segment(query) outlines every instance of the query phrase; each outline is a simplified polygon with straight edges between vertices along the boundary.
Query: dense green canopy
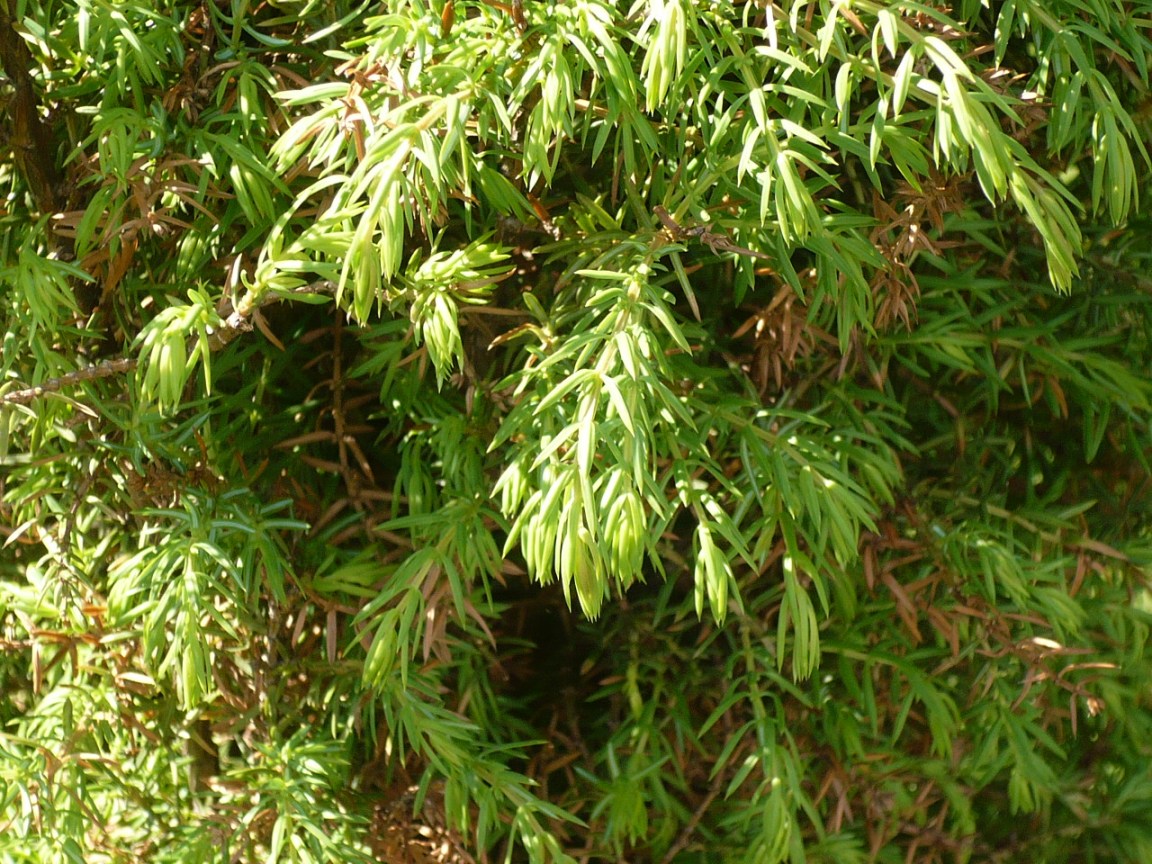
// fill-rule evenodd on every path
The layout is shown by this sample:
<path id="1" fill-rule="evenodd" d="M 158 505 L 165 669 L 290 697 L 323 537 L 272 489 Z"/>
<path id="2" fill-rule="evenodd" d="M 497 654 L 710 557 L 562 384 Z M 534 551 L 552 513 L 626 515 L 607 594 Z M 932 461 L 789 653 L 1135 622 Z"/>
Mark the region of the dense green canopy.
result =
<path id="1" fill-rule="evenodd" d="M 872 0 L 557 0 L 127 0 L 0 0 L 0 535 L 0 861 L 533 862 L 1134 862 L 1152 859 L 1152 672 L 1147 659 L 1152 555 L 1152 219 L 1150 189 L 1152 1 L 955 0 L 950 7 Z"/>

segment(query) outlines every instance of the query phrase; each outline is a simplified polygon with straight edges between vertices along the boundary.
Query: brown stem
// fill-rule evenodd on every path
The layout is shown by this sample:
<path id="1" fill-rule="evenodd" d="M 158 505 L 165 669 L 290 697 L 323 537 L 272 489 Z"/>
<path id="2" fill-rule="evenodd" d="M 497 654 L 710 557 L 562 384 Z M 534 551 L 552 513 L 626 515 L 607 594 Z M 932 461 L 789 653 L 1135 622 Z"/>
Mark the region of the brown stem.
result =
<path id="1" fill-rule="evenodd" d="M 59 391 L 65 387 L 91 380 L 124 374 L 134 369 L 137 365 L 137 360 L 133 358 L 118 358 L 70 372 L 58 377 L 49 379 L 37 386 L 23 389 L 0 395 L 0 405 L 17 404 L 29 404 L 45 394 Z"/>
<path id="2" fill-rule="evenodd" d="M 9 15 L 10 0 L 0 0 L 0 64 L 15 90 L 8 107 L 11 120 L 11 133 L 9 140 L 17 170 L 25 179 L 38 208 L 43 212 L 54 212 L 59 209 L 58 190 L 60 183 L 60 172 L 53 156 L 51 129 L 41 115 L 40 106 L 31 72 L 34 62 L 25 42 L 16 28 L 16 21 Z"/>
<path id="3" fill-rule="evenodd" d="M 66 387 L 87 381 L 125 374 L 137 368 L 138 362 L 136 358 L 118 358 L 83 368 L 46 381 L 39 385 L 14 391 L 0 395 L 0 406 L 14 404 L 29 404 L 47 393 L 57 392 Z M 209 347 L 213 352 L 221 349 L 240 335 L 253 329 L 251 317 L 259 307 L 283 299 L 280 295 L 266 294 L 257 299 L 250 293 L 239 300 L 235 308 L 209 337 Z M 327 280 L 295 288 L 292 294 L 318 294 L 331 292 L 335 286 Z"/>

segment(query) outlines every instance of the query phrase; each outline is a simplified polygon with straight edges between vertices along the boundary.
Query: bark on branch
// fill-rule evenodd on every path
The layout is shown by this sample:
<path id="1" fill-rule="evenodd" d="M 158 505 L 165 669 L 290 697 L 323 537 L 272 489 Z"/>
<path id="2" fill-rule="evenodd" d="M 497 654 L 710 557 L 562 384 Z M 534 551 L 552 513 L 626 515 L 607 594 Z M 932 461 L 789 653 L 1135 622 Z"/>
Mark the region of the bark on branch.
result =
<path id="1" fill-rule="evenodd" d="M 44 381 L 40 385 L 21 389 L 0 395 L 0 406 L 16 404 L 29 404 L 43 396 L 83 382 L 126 374 L 135 369 L 138 364 L 137 358 L 115 358 Z M 252 316 L 263 306 L 285 299 L 282 295 L 266 294 L 258 298 L 249 293 L 243 296 L 217 329 L 209 337 L 209 347 L 214 353 L 233 341 L 242 333 L 250 332 L 253 328 Z M 333 283 L 323 281 L 296 288 L 292 294 L 330 294 L 335 288 Z"/>
<path id="2" fill-rule="evenodd" d="M 14 93 L 8 106 L 10 129 L 9 141 L 16 167 L 25 180 L 38 208 L 43 212 L 49 213 L 58 210 L 60 177 L 59 168 L 55 161 L 51 130 L 41 113 L 39 100 L 31 72 L 34 61 L 10 14 L 11 0 L 0 0 L 0 65 L 11 83 Z"/>

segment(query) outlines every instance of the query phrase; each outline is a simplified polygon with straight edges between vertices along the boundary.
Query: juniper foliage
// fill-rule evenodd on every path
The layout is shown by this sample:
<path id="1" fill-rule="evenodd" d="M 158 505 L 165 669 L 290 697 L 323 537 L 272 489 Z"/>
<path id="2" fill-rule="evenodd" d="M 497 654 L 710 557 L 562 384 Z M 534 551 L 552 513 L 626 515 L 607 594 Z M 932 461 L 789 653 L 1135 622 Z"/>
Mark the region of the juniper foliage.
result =
<path id="1" fill-rule="evenodd" d="M 956 0 L 948 7 L 904 0 L 634 0 L 266 0 L 0 0 L 0 467 L 0 859 L 12 862 L 210 861 L 1055 862 L 1152 860 L 1152 676 L 1148 665 L 1152 270 L 1149 164 L 1152 4 L 1141 0 Z"/>

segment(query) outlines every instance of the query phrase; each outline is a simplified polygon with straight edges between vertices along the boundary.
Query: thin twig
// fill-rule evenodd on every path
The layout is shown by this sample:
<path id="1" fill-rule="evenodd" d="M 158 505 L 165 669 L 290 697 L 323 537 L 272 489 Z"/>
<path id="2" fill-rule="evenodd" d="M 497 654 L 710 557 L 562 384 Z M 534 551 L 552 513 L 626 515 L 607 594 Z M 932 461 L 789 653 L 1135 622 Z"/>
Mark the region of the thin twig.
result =
<path id="1" fill-rule="evenodd" d="M 83 382 L 126 374 L 134 370 L 138 364 L 137 358 L 115 358 L 49 379 L 37 386 L 25 388 L 0 395 L 0 405 L 29 404 L 43 396 Z M 244 296 L 216 330 L 209 336 L 209 346 L 212 352 L 224 347 L 240 335 L 253 329 L 252 316 L 261 307 L 283 299 L 282 295 L 266 294 L 258 299 L 249 293 Z M 331 293 L 335 286 L 332 282 L 322 281 L 302 286 L 293 290 L 292 294 L 312 294 Z"/>
<path id="2" fill-rule="evenodd" d="M 717 772 L 706 795 L 699 804 L 673 844 L 662 859 L 661 864 L 671 864 L 675 857 L 688 846 L 695 831 L 711 804 L 720 793 L 725 779 L 723 770 Z"/>
<path id="3" fill-rule="evenodd" d="M 728 252 L 764 260 L 772 260 L 771 256 L 764 253 L 745 248 L 734 244 L 729 237 L 721 233 L 711 231 L 707 226 L 701 225 L 686 227 L 677 223 L 664 207 L 657 205 L 652 210 L 667 232 L 676 240 L 693 238 L 708 246 L 715 252 Z"/>
<path id="4" fill-rule="evenodd" d="M 56 392 L 66 387 L 92 380 L 125 374 L 136 368 L 138 361 L 134 358 L 118 358 L 90 366 L 47 380 L 39 385 L 0 395 L 0 404 L 28 404 L 46 394 Z"/>

